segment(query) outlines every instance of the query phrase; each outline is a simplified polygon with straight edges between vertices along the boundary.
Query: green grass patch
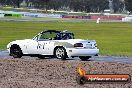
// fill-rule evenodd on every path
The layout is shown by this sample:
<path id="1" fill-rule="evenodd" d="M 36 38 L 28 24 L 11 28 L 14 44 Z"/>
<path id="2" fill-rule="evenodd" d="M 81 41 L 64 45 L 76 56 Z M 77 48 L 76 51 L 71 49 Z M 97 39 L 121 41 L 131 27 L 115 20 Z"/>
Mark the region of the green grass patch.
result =
<path id="1" fill-rule="evenodd" d="M 75 33 L 75 37 L 77 38 L 86 39 L 96 40 L 98 45 L 98 47 L 100 50 L 100 54 L 102 55 L 106 55 L 123 56 L 132 56 L 132 23 L 112 23 L 106 23 L 104 22 L 99 24 L 88 22 L 71 23 L 69 22 L 6 22 L 0 21 L 0 49 L 6 49 L 6 45 L 10 42 L 14 40 L 26 39 L 30 39 L 32 38 L 38 33 L 46 29 L 50 29 L 63 30 L 68 29 L 66 30 L 71 31 Z"/>

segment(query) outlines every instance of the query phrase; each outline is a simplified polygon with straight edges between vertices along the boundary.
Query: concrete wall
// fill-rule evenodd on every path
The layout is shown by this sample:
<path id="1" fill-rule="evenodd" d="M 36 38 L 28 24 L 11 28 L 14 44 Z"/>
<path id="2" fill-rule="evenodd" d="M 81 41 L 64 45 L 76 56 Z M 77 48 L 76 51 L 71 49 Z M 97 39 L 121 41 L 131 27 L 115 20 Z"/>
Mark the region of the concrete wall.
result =
<path id="1" fill-rule="evenodd" d="M 4 14 L 0 14 L 0 17 L 4 17 Z"/>
<path id="2" fill-rule="evenodd" d="M 54 18 L 62 18 L 62 15 L 58 14 L 48 14 L 36 13 L 26 13 L 24 14 L 23 15 L 23 16 L 32 17 L 41 17 Z"/>
<path id="3" fill-rule="evenodd" d="M 126 17 L 121 19 L 123 20 L 121 21 L 126 22 L 132 22 L 132 17 Z"/>

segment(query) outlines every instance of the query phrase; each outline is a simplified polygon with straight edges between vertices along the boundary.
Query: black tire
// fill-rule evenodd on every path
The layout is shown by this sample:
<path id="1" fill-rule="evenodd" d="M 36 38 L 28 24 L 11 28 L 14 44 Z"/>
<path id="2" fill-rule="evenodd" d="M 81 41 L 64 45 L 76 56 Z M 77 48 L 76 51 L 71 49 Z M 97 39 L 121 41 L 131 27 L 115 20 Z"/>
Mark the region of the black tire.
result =
<path id="1" fill-rule="evenodd" d="M 90 58 L 92 57 L 90 56 L 79 56 L 79 57 L 82 61 L 86 61 Z"/>
<path id="2" fill-rule="evenodd" d="M 10 49 L 11 55 L 15 58 L 21 58 L 23 54 L 21 48 L 17 45 L 13 45 Z"/>
<path id="3" fill-rule="evenodd" d="M 76 79 L 77 83 L 80 85 L 84 85 L 86 82 L 87 81 L 85 77 L 83 76 L 78 76 Z"/>
<path id="4" fill-rule="evenodd" d="M 65 48 L 61 47 L 56 47 L 58 48 L 55 48 L 54 54 L 57 59 L 66 60 L 67 56 L 67 54 Z"/>

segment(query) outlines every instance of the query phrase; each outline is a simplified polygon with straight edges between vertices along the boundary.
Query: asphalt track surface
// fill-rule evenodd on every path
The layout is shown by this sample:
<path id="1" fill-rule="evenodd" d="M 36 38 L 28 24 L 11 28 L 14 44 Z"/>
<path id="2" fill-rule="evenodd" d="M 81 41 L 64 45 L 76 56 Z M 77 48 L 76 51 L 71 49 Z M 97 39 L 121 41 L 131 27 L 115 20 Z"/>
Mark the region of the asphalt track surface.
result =
<path id="1" fill-rule="evenodd" d="M 102 62 L 111 62 L 124 63 L 132 63 L 132 57 L 124 57 L 110 56 L 102 56 L 98 55 L 100 56 L 93 57 L 88 60 L 89 61 Z M 2 51 L 0 51 L 0 59 L 13 59 L 13 58 L 11 55 L 10 57 L 8 51 L 4 50 Z M 23 56 L 22 59 L 39 59 L 37 57 Z M 69 58 L 66 60 L 81 60 L 78 58 Z M 51 59 L 57 59 L 55 58 L 48 58 Z"/>

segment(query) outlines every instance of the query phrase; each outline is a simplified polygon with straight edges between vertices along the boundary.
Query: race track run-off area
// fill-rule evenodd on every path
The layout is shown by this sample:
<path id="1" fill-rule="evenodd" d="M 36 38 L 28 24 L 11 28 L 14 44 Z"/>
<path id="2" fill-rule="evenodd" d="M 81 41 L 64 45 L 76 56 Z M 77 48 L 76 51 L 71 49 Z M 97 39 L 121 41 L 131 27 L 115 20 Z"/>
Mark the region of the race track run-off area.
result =
<path id="1" fill-rule="evenodd" d="M 118 57 L 112 57 L 104 56 L 94 57 L 92 58 L 88 61 L 82 61 L 77 58 L 77 60 L 69 59 L 64 61 L 56 59 L 57 58 L 51 59 L 39 59 L 36 57 L 24 57 L 20 58 L 22 59 L 9 57 L 7 51 L 2 51 L 0 54 L 0 88 L 131 88 L 132 84 L 132 82 L 126 83 L 89 83 L 82 85 L 77 84 L 76 78 L 77 76 L 77 68 L 80 64 L 81 65 L 86 69 L 88 74 L 127 74 L 132 75 L 132 64 L 130 63 L 126 63 L 128 58 L 121 58 L 115 59 Z M 122 62 L 120 63 L 114 63 L 116 62 Z"/>

